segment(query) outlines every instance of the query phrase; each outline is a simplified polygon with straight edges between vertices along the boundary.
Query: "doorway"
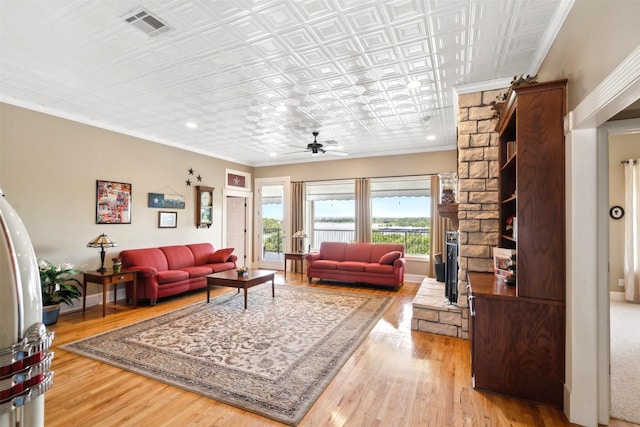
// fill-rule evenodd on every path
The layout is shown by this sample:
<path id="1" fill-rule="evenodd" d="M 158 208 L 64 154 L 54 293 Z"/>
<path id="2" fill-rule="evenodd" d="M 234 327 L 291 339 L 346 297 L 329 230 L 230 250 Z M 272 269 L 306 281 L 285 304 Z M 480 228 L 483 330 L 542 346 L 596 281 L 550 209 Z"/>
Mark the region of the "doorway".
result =
<path id="1" fill-rule="evenodd" d="M 227 216 L 226 239 L 226 246 L 234 248 L 234 254 L 238 257 L 237 266 L 243 266 L 247 265 L 246 252 L 245 248 L 247 220 L 246 216 L 246 203 L 244 198 L 232 196 L 227 196 Z"/>
<path id="2" fill-rule="evenodd" d="M 251 192 L 225 189 L 223 192 L 223 230 L 225 230 L 223 237 L 223 246 L 235 248 L 233 252 L 238 258 L 237 265 L 250 267 L 252 262 L 251 245 L 250 239 L 252 228 L 252 213 L 253 195 Z"/>
<path id="3" fill-rule="evenodd" d="M 263 268 L 279 270 L 283 269 L 284 261 L 284 253 L 289 251 L 290 240 L 288 233 L 290 226 L 290 177 L 279 177 L 277 178 L 270 178 L 256 179 L 255 183 L 257 199 L 255 207 L 256 211 L 256 235 L 254 251 L 257 257 L 259 268 Z"/>
<path id="4" fill-rule="evenodd" d="M 637 405 L 637 397 L 640 392 L 640 381 L 633 373 L 640 365 L 640 335 L 634 325 L 640 313 L 640 305 L 625 302 L 624 287 L 619 286 L 618 280 L 624 277 L 624 220 L 620 221 L 607 216 L 608 244 L 608 270 L 601 284 L 603 291 L 608 293 L 609 353 L 608 385 L 610 392 L 609 417 L 636 423 L 640 422 L 640 411 Z M 621 163 L 622 160 L 640 157 L 640 119 L 608 121 L 600 128 L 599 143 L 606 148 L 607 164 L 606 172 L 602 178 L 607 178 L 607 202 L 606 209 L 616 205 L 624 206 L 624 167 Z"/>

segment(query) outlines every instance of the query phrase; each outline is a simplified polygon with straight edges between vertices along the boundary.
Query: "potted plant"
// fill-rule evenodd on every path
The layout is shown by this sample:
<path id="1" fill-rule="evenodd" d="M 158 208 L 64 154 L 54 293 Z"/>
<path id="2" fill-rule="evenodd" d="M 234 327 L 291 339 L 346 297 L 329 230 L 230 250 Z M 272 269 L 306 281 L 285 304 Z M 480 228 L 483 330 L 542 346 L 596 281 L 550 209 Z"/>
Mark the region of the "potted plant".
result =
<path id="1" fill-rule="evenodd" d="M 48 325 L 56 323 L 58 318 L 61 302 L 71 306 L 73 305 L 73 300 L 78 298 L 82 295 L 78 286 L 82 286 L 78 279 L 70 276 L 83 272 L 75 269 L 73 265 L 66 263 L 56 265 L 46 260 L 39 261 L 39 271 L 40 277 L 43 308 L 43 324 Z"/>

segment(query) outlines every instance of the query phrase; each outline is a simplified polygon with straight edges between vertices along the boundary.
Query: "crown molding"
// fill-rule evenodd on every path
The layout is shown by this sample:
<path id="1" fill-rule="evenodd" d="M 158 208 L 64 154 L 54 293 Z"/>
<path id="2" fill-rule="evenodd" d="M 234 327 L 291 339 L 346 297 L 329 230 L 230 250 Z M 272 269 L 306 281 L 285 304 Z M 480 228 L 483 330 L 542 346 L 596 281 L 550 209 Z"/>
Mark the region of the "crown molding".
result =
<path id="1" fill-rule="evenodd" d="M 560 2 L 557 10 L 548 26 L 547 31 L 545 32 L 531 63 L 531 67 L 527 74 L 533 76 L 537 74 L 550 49 L 575 2 L 575 0 L 564 0 Z"/>
<path id="2" fill-rule="evenodd" d="M 640 98 L 640 47 L 637 47 L 628 57 L 592 91 L 569 113 L 567 127 L 569 131 L 582 128 L 594 128 L 600 125 L 625 108 Z"/>

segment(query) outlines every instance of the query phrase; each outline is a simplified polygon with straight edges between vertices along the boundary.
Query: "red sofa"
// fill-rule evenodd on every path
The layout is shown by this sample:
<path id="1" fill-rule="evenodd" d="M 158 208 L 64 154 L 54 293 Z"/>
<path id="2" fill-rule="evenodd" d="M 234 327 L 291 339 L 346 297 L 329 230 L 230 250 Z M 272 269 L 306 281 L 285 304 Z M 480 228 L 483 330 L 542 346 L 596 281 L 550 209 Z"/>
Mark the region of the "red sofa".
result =
<path id="1" fill-rule="evenodd" d="M 237 257 L 232 254 L 234 248 L 227 248 L 216 251 L 211 243 L 200 243 L 184 245 L 168 246 L 156 248 L 133 249 L 121 251 L 119 256 L 122 261 L 123 271 L 137 271 L 137 299 L 148 299 L 153 306 L 158 299 L 192 290 L 206 287 L 206 275 L 236 268 Z M 127 284 L 127 300 L 133 300 L 132 284 Z"/>
<path id="2" fill-rule="evenodd" d="M 403 284 L 405 262 L 404 253 L 404 245 L 400 244 L 349 243 L 335 242 L 323 242 L 318 253 L 307 254 L 307 276 L 310 283 L 315 278 L 345 282 L 353 282 L 382 285 L 392 287 L 397 291 Z"/>

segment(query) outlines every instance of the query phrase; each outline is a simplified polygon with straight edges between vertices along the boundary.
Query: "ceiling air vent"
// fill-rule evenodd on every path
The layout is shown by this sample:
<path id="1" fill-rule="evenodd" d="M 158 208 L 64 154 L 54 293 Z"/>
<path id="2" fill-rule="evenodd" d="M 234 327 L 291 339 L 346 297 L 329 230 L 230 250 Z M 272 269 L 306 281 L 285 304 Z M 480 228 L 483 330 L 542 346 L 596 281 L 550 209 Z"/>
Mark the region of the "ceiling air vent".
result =
<path id="1" fill-rule="evenodd" d="M 125 18 L 125 22 L 130 24 L 139 29 L 151 37 L 156 36 L 160 34 L 171 30 L 171 28 L 155 16 L 146 10 L 140 10 L 134 14 Z"/>

